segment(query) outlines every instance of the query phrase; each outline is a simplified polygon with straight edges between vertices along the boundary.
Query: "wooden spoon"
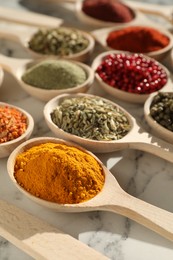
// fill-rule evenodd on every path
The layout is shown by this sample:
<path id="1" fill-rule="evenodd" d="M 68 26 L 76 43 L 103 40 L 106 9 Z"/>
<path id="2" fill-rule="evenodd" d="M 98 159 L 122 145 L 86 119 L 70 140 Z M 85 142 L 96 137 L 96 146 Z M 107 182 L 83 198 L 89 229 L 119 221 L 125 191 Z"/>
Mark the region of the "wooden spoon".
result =
<path id="1" fill-rule="evenodd" d="M 84 92 L 88 91 L 94 80 L 94 73 L 92 69 L 87 65 L 83 63 L 75 61 L 70 61 L 73 63 L 77 65 L 82 68 L 86 72 L 87 78 L 84 83 L 83 83 L 72 88 L 60 89 L 47 89 L 35 87 L 31 85 L 27 84 L 22 80 L 22 76 L 27 69 L 33 66 L 46 59 L 36 59 L 38 60 L 22 59 L 11 58 L 1 55 L 0 56 L 0 64 L 3 69 L 6 70 L 14 76 L 22 88 L 29 94 L 34 97 L 43 101 L 47 101 L 56 96 L 65 93 L 75 93 Z M 47 60 L 54 60 L 57 58 L 53 57 L 49 57 L 51 58 L 47 58 Z"/>
<path id="2" fill-rule="evenodd" d="M 95 41 L 91 34 L 82 30 L 77 29 L 77 31 L 81 33 L 88 41 L 89 42 L 87 47 L 83 50 L 77 53 L 72 54 L 68 55 L 61 56 L 61 57 L 57 55 L 48 55 L 39 53 L 34 51 L 29 48 L 29 44 L 28 44 L 33 35 L 40 29 L 36 28 L 31 28 L 27 29 L 22 28 L 14 30 L 14 28 L 8 28 L 8 30 L 3 28 L 0 28 L 0 37 L 9 40 L 15 41 L 21 45 L 22 47 L 28 51 L 32 58 L 44 58 L 49 57 L 64 58 L 72 60 L 74 60 L 82 62 L 87 61 L 94 48 L 95 42 Z M 56 27 L 57 26 L 53 27 L 56 28 Z"/>
<path id="3" fill-rule="evenodd" d="M 70 259 L 76 260 L 80 254 L 80 259 L 83 260 L 87 259 L 98 260 L 102 259 L 104 260 L 108 259 L 107 257 L 102 255 L 71 236 L 50 225 L 44 221 L 20 209 L 15 206 L 4 201 L 0 200 L 0 210 L 1 214 L 0 223 L 0 235 L 22 250 L 35 259 L 45 259 L 49 260 L 58 259 L 68 259 L 70 255 Z"/>
<path id="4" fill-rule="evenodd" d="M 111 22 L 100 20 L 90 16 L 83 12 L 82 8 L 83 2 L 84 1 L 78 0 L 73 2 L 77 2 L 76 3 L 75 7 L 76 15 L 81 22 L 85 24 L 96 28 L 111 27 L 123 24 L 127 24 L 130 25 L 135 23 L 143 18 L 140 13 L 133 8 L 131 8 L 134 15 L 134 18 L 129 22 L 121 23 L 123 22 Z"/>
<path id="5" fill-rule="evenodd" d="M 137 1 L 120 1 L 123 3 L 133 11 L 134 15 L 134 19 L 129 22 L 124 23 L 128 25 L 135 24 L 142 21 L 146 23 L 153 24 L 155 23 L 144 14 L 147 14 L 156 15 L 160 16 L 172 24 L 173 24 L 173 5 L 164 5 L 145 3 Z M 118 25 L 122 24 L 123 23 L 113 22 L 108 22 L 94 18 L 86 14 L 82 11 L 82 0 L 72 0 L 70 1 L 75 3 L 76 14 L 80 21 L 91 26 L 97 27 L 106 27 Z M 51 0 L 52 2 L 56 0 Z"/>
<path id="6" fill-rule="evenodd" d="M 30 114 L 26 111 L 22 109 L 19 107 L 12 105 L 8 103 L 0 102 L 0 107 L 4 107 L 7 106 L 11 108 L 14 108 L 21 112 L 22 114 L 26 116 L 27 120 L 27 126 L 26 130 L 22 135 L 17 138 L 7 142 L 1 143 L 0 144 L 0 158 L 4 158 L 8 156 L 17 146 L 26 140 L 30 137 L 33 131 L 34 127 L 34 120 Z M 0 126 L 3 126 L 3 123 L 0 123 Z M 1 136 L 2 132 L 0 132 L 0 137 Z M 1 128 L 2 130 L 2 127 Z"/>
<path id="7" fill-rule="evenodd" d="M 54 124 L 52 120 L 50 115 L 55 108 L 66 98 L 80 97 L 84 97 L 92 98 L 97 96 L 86 94 L 65 94 L 54 98 L 47 103 L 44 108 L 44 116 L 48 126 L 53 133 L 58 137 L 67 140 L 72 141 L 80 145 L 93 152 L 98 153 L 104 153 L 116 151 L 124 149 L 135 149 L 151 153 L 164 159 L 168 161 L 173 162 L 173 146 L 166 142 L 158 138 L 143 130 L 140 125 L 133 116 L 129 114 L 126 110 L 114 103 L 109 100 L 105 99 L 106 101 L 111 103 L 112 105 L 120 108 L 124 112 L 128 119 L 131 126 L 131 130 L 122 139 L 111 141 L 99 141 L 88 139 L 82 138 L 78 136 L 68 133 L 64 131 Z M 155 127 L 155 123 L 153 119 L 153 127 Z"/>
<path id="8" fill-rule="evenodd" d="M 40 14 L 33 12 L 17 10 L 12 9 L 0 6 L 0 20 L 9 22 L 13 22 L 19 24 L 31 26 L 46 27 L 44 28 L 55 27 L 61 25 L 63 22 L 63 20 L 58 18 L 53 17 L 46 15 Z"/>
<path id="9" fill-rule="evenodd" d="M 148 25 L 146 24 L 147 27 L 152 28 L 157 30 L 161 33 L 169 38 L 169 44 L 165 47 L 159 50 L 146 53 L 144 54 L 159 61 L 163 60 L 168 55 L 170 55 L 173 45 L 173 37 L 171 33 L 167 30 L 156 25 Z M 122 25 L 106 28 L 98 29 L 94 30 L 91 32 L 96 41 L 105 49 L 105 51 L 113 50 L 112 48 L 108 46 L 106 40 L 110 32 L 118 30 L 125 28 L 127 28 L 130 26 L 144 26 L 144 25 L 145 24 L 140 22 L 134 25 Z M 123 51 L 122 49 L 121 51 Z"/>
<path id="10" fill-rule="evenodd" d="M 31 139 L 22 144 L 17 148 L 13 151 L 8 160 L 7 165 L 8 172 L 12 181 L 18 188 L 22 192 L 29 198 L 41 205 L 51 209 L 63 212 L 81 212 L 97 210 L 111 211 L 120 214 L 129 218 L 139 223 L 156 232 L 162 236 L 173 241 L 173 214 L 162 209 L 156 207 L 132 196 L 125 192 L 119 185 L 115 178 L 110 172 L 102 163 L 97 157 L 83 148 L 74 144 L 60 139 L 55 138 L 43 137 Z M 38 145 L 42 143 L 48 143 L 46 142 L 61 143 L 68 145 L 74 146 L 86 152 L 91 154 L 99 162 L 103 169 L 105 176 L 105 182 L 102 191 L 92 199 L 82 203 L 76 204 L 59 204 L 43 200 L 39 198 L 32 195 L 21 187 L 16 181 L 14 177 L 14 169 L 15 159 L 17 155 L 33 146 Z"/>
<path id="11" fill-rule="evenodd" d="M 128 7 L 130 7 L 136 13 L 137 13 L 137 16 L 141 14 L 138 13 L 139 11 L 142 13 L 146 14 L 157 15 L 162 17 L 166 20 L 171 23 L 173 23 L 173 5 L 165 5 L 148 3 L 136 1 L 125 0 L 121 2 L 125 3 Z M 43 0 L 48 2 L 48 1 L 52 3 L 71 3 L 76 4 L 77 8 L 77 11 L 80 12 L 82 3 L 82 0 Z M 97 23 L 93 22 L 97 19 L 94 19 L 87 17 L 87 18 L 83 16 L 85 14 L 81 14 L 83 17 L 80 18 L 83 19 L 84 22 L 90 23 L 91 26 L 94 23 L 94 25 L 99 25 L 99 21 L 97 21 Z M 103 22 L 103 27 L 105 27 L 105 25 Z M 134 19 L 137 20 L 137 17 Z"/>
<path id="12" fill-rule="evenodd" d="M 164 127 L 160 124 L 158 123 L 151 117 L 150 112 L 150 107 L 154 97 L 159 93 L 157 92 L 155 93 L 153 93 L 149 96 L 144 105 L 144 115 L 146 120 L 148 124 L 152 129 L 153 130 L 152 132 L 169 143 L 173 144 L 173 132 Z M 168 91 L 163 91 L 166 92 Z M 172 93 L 171 91 L 170 93 Z"/>
<path id="13" fill-rule="evenodd" d="M 163 5 L 148 3 L 136 1 L 132 1 L 126 0 L 125 3 L 127 3 L 129 7 L 133 8 L 140 11 L 141 12 L 146 14 L 157 15 L 162 17 L 168 21 L 168 22 L 173 23 L 173 5 Z"/>
<path id="14" fill-rule="evenodd" d="M 146 101 L 149 96 L 149 94 L 142 94 L 132 93 L 116 88 L 112 87 L 102 80 L 102 78 L 97 74 L 99 73 L 95 73 L 95 77 L 100 87 L 106 92 L 112 96 L 114 96 L 114 97 L 127 102 L 134 103 L 142 104 Z M 96 57 L 93 61 L 91 66 L 94 72 L 95 72 L 99 65 L 101 64 L 105 57 L 111 54 L 125 53 L 129 53 L 127 52 L 120 51 L 114 50 L 109 51 L 103 52 L 97 56 Z M 171 90 L 169 91 L 173 90 L 173 85 L 170 73 L 168 69 L 160 63 L 159 62 L 159 66 L 163 68 L 167 75 L 167 82 L 160 90 L 162 91 Z M 146 56 L 145 54 L 144 57 Z"/>

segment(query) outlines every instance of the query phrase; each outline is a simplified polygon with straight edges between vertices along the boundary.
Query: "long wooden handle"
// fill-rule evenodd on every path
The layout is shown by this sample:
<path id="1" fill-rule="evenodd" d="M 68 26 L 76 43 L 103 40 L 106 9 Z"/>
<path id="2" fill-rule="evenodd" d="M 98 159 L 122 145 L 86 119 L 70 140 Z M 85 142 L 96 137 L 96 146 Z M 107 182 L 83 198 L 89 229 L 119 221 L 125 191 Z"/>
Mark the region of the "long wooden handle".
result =
<path id="1" fill-rule="evenodd" d="M 1 214 L 0 221 L 0 235 L 28 254 L 36 259 L 48 259 L 53 260 L 60 259 L 65 260 L 70 258 L 75 260 L 80 258 L 82 260 L 91 259 L 96 260 L 105 259 L 109 259 L 102 255 L 86 245 L 67 234 L 66 234 L 54 227 L 41 220 L 22 210 L 4 201 L 0 200 L 0 210 Z"/>
<path id="2" fill-rule="evenodd" d="M 146 14 L 158 15 L 161 16 L 170 22 L 173 23 L 173 15 L 172 17 L 173 9 L 173 5 L 169 5 L 165 6 L 157 4 L 144 3 L 136 1 L 132 1 L 126 0 L 128 1 L 123 1 L 129 6 L 142 12 Z"/>
<path id="3" fill-rule="evenodd" d="M 17 72 L 22 69 L 28 64 L 34 60 L 30 59 L 23 59 L 13 58 L 6 56 L 2 54 L 0 54 L 0 64 L 1 68 L 2 68 L 10 73 L 11 73 L 16 77 Z"/>
<path id="4" fill-rule="evenodd" d="M 170 144 L 158 138 L 153 136 L 146 132 L 145 132 L 140 135 L 140 141 L 136 135 L 136 142 L 134 138 L 134 140 L 129 142 L 129 148 L 136 149 L 142 151 L 147 152 L 173 163 L 173 145 Z"/>
<path id="5" fill-rule="evenodd" d="M 32 26 L 41 27 L 46 27 L 46 28 L 50 27 L 54 27 L 58 26 L 62 24 L 63 20 L 58 18 L 47 16 L 49 15 L 44 15 L 32 12 L 26 11 L 21 11 L 7 8 L 3 7 L 0 7 L 0 20 L 1 20 L 9 22 L 14 22 L 20 24 Z"/>
<path id="6" fill-rule="evenodd" d="M 115 212 L 119 214 L 127 217 L 157 233 L 169 240 L 173 241 L 173 214 L 165 210 L 159 208 L 127 194 L 126 192 L 122 192 L 119 199 L 120 201 L 119 205 L 117 205 L 117 198 L 114 205 L 113 199 L 112 201 L 112 205 L 109 205 L 104 208 L 106 210 Z"/>
<path id="7" fill-rule="evenodd" d="M 146 152 L 150 153 L 166 160 L 173 163 L 173 145 L 157 137 L 152 135 L 149 133 L 144 131 L 144 130 L 136 120 L 132 117 L 133 123 L 133 127 L 129 135 L 126 135 L 122 140 L 123 145 L 126 144 L 128 145 L 128 148 L 135 149 Z"/>

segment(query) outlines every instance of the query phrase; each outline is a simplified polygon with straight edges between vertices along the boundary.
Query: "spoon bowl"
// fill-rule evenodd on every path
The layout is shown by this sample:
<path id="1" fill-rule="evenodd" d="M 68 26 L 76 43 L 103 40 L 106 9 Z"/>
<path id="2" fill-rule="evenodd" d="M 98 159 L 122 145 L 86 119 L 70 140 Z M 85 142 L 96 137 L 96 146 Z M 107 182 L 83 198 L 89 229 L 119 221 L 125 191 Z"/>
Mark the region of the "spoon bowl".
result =
<path id="1" fill-rule="evenodd" d="M 28 139 L 31 135 L 33 131 L 34 125 L 34 121 L 31 115 L 26 111 L 16 106 L 14 106 L 10 104 L 2 102 L 0 102 L 0 107 L 8 106 L 9 107 L 17 109 L 19 111 L 27 117 L 27 128 L 25 132 L 20 136 L 17 138 L 7 142 L 1 143 L 0 144 L 0 158 L 4 158 L 8 156 L 17 146 Z"/>
<path id="2" fill-rule="evenodd" d="M 157 92 L 158 93 L 154 93 L 149 96 L 144 105 L 144 112 L 145 118 L 148 124 L 152 129 L 152 132 L 158 137 L 163 139 L 169 143 L 173 144 L 173 132 L 164 127 L 160 124 L 155 121 L 150 114 L 150 107 L 154 97 L 159 93 Z M 172 93 L 171 91 L 170 93 Z"/>
<path id="3" fill-rule="evenodd" d="M 169 41 L 169 44 L 163 48 L 162 49 L 150 52 L 144 53 L 145 55 L 155 59 L 159 61 L 161 61 L 169 55 L 170 55 L 171 51 L 173 47 L 173 37 L 171 33 L 163 28 L 155 25 L 149 25 L 151 24 L 147 25 L 145 25 L 149 28 L 155 29 L 164 35 L 168 37 Z M 123 25 L 106 28 L 98 29 L 91 32 L 94 37 L 98 43 L 102 44 L 101 45 L 106 51 L 113 50 L 112 48 L 108 46 L 106 41 L 109 34 L 110 33 L 113 31 L 115 31 L 130 27 L 137 26 L 144 26 L 144 23 L 137 23 L 134 25 Z M 123 51 L 125 50 L 120 50 Z"/>
<path id="4" fill-rule="evenodd" d="M 19 43 L 23 48 L 27 50 L 33 59 L 53 57 L 56 58 L 63 58 L 71 60 L 75 60 L 80 62 L 84 62 L 88 60 L 90 56 L 93 51 L 95 45 L 95 41 L 92 35 L 89 33 L 82 30 L 76 29 L 75 30 L 88 40 L 88 46 L 83 50 L 77 53 L 66 55 L 48 55 L 37 52 L 32 50 L 29 46 L 29 41 L 33 38 L 34 34 L 38 32 L 39 28 L 34 28 L 30 27 L 32 28 L 27 28 L 27 30 L 22 28 L 14 30 L 9 28 L 8 30 L 6 29 L 1 28 L 0 31 L 0 36 L 6 39 L 13 40 Z M 70 28 L 73 29 L 75 28 Z"/>
<path id="5" fill-rule="evenodd" d="M 149 94 L 142 94 L 132 93 L 113 87 L 112 87 L 103 81 L 99 75 L 95 71 L 95 77 L 100 87 L 106 92 L 112 96 L 121 100 L 132 103 L 136 103 L 143 104 L 149 96 Z M 92 64 L 91 66 L 94 72 L 97 68 L 101 63 L 107 55 L 114 54 L 123 53 L 121 52 L 123 51 L 116 51 L 110 50 L 112 51 L 107 51 L 100 54 L 94 59 Z M 163 90 L 169 90 L 171 91 L 172 86 L 172 82 L 170 77 L 170 73 L 166 67 L 160 63 L 159 62 L 159 66 L 166 72 L 167 76 L 167 83 L 160 89 Z M 127 52 L 123 52 L 124 53 L 129 53 Z M 145 54 L 144 57 L 146 57 Z M 153 58 L 148 58 L 151 59 Z"/>
<path id="6" fill-rule="evenodd" d="M 75 61 L 69 61 L 77 65 L 85 71 L 87 79 L 81 84 L 71 88 L 61 89 L 46 89 L 35 87 L 25 83 L 22 79 L 22 76 L 26 70 L 39 63 L 44 60 L 57 60 L 54 58 L 41 59 L 33 60 L 17 59 L 6 57 L 2 55 L 0 55 L 0 63 L 2 67 L 8 71 L 13 74 L 13 75 L 17 80 L 20 85 L 27 93 L 36 98 L 43 101 L 47 101 L 56 96 L 65 93 L 77 93 L 82 92 L 80 93 L 86 92 L 88 91 L 94 80 L 94 73 L 92 69 L 87 65 L 83 63 Z M 63 59 L 58 59 L 61 60 L 65 60 Z"/>
<path id="7" fill-rule="evenodd" d="M 110 22 L 102 20 L 97 19 L 88 15 L 82 10 L 83 2 L 84 1 L 78 0 L 75 5 L 76 14 L 78 18 L 81 22 L 85 24 L 96 28 L 111 27 L 122 24 L 122 22 Z M 123 24 L 132 24 L 136 22 L 136 20 L 140 19 L 140 15 L 138 11 L 134 8 L 129 7 L 126 3 L 124 3 L 131 11 L 133 15 L 134 16 L 132 20 L 128 22 L 124 22 Z"/>
<path id="8" fill-rule="evenodd" d="M 44 110 L 44 117 L 47 124 L 50 129 L 56 136 L 66 140 L 74 142 L 84 147 L 93 152 L 101 152 L 99 153 L 105 152 L 109 152 L 122 149 L 121 148 L 121 141 L 120 140 L 112 141 L 100 141 L 89 139 L 83 138 L 79 136 L 66 132 L 53 123 L 51 116 L 51 114 L 57 106 L 61 104 L 64 99 L 69 98 L 80 97 L 84 97 L 95 98 L 96 96 L 88 94 L 65 94 L 59 96 L 52 99 L 45 105 Z M 132 128 L 133 128 L 133 120 L 128 112 L 127 112 L 122 108 L 120 110 L 124 111 Z M 114 104 L 113 102 L 109 101 L 109 103 L 110 103 L 117 107 L 121 107 L 119 106 Z M 106 99 L 102 98 L 102 99 L 106 101 Z M 127 135 L 131 134 L 129 132 Z M 116 144 L 116 146 L 113 145 Z"/>
<path id="9" fill-rule="evenodd" d="M 173 20 L 172 19 L 172 13 L 173 5 L 163 5 L 148 3 L 143 2 L 126 0 L 125 2 L 122 1 L 125 5 L 131 9 L 134 14 L 134 19 L 128 23 L 124 23 L 127 24 L 134 24 L 143 21 L 146 23 L 152 24 L 152 20 L 147 18 L 146 14 L 159 16 L 172 24 Z M 79 20 L 84 23 L 84 24 L 93 26 L 98 28 L 101 27 L 107 27 L 112 26 L 119 25 L 119 23 L 114 23 L 103 21 L 93 18 L 82 11 L 82 0 L 67 0 L 70 2 L 76 3 L 76 14 Z M 54 1 L 56 0 L 52 0 L 50 1 Z"/>
<path id="10" fill-rule="evenodd" d="M 47 124 L 50 129 L 57 137 L 70 141 L 74 142 L 78 144 L 95 153 L 106 153 L 126 149 L 135 149 L 151 153 L 171 162 L 173 162 L 173 146 L 166 142 L 152 135 L 144 130 L 132 115 L 131 115 L 124 109 L 120 106 L 115 103 L 103 98 L 99 97 L 100 98 L 111 104 L 117 108 L 117 107 L 123 111 L 128 120 L 131 127 L 130 131 L 122 138 L 118 140 L 105 141 L 99 140 L 94 140 L 80 137 L 76 135 L 66 132 L 53 123 L 51 118 L 51 114 L 56 107 L 61 104 L 64 99 L 69 99 L 75 97 L 80 97 L 95 98 L 98 96 L 88 94 L 84 94 L 80 93 L 81 94 L 67 94 L 61 95 L 52 99 L 45 105 L 44 110 L 44 117 Z"/>
<path id="11" fill-rule="evenodd" d="M 120 214 L 129 218 L 149 228 L 170 240 L 173 240 L 173 231 L 172 214 L 166 211 L 151 205 L 130 195 L 123 190 L 119 185 L 117 181 L 114 177 L 110 172 L 95 155 L 81 147 L 69 142 L 57 138 L 42 137 L 29 140 L 17 147 L 11 154 L 9 158 L 7 163 L 7 167 L 10 178 L 17 188 L 22 192 L 30 199 L 42 206 L 56 211 L 65 212 L 83 212 L 87 211 L 100 210 L 111 211 Z M 105 176 L 105 180 L 104 185 L 101 191 L 93 198 L 87 201 L 81 203 L 75 204 L 60 204 L 52 202 L 47 201 L 32 195 L 27 191 L 22 188 L 17 182 L 14 176 L 14 168 L 16 156 L 23 152 L 32 147 L 46 142 L 50 142 L 59 144 L 65 144 L 69 146 L 73 146 L 89 154 L 95 158 L 102 168 Z"/>

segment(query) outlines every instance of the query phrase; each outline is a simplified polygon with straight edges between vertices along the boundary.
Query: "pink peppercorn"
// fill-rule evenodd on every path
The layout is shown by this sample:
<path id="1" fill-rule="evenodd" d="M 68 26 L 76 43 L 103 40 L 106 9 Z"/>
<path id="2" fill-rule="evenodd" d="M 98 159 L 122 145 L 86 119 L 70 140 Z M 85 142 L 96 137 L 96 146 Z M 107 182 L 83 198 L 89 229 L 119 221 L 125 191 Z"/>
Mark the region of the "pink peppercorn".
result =
<path id="1" fill-rule="evenodd" d="M 25 115 L 18 110 L 17 109 L 6 106 L 2 107 L 0 107 L 0 144 L 3 143 L 13 140 L 19 137 L 26 131 L 27 125 L 27 119 Z"/>
<path id="2" fill-rule="evenodd" d="M 167 82 L 167 75 L 166 71 L 162 68 L 158 62 L 152 59 L 146 57 L 141 54 L 130 54 L 120 53 L 118 54 L 113 54 L 107 55 L 98 67 L 96 71 L 103 81 L 112 87 L 117 88 L 124 91 L 132 93 L 143 94 L 149 94 L 153 92 L 161 89 Z"/>

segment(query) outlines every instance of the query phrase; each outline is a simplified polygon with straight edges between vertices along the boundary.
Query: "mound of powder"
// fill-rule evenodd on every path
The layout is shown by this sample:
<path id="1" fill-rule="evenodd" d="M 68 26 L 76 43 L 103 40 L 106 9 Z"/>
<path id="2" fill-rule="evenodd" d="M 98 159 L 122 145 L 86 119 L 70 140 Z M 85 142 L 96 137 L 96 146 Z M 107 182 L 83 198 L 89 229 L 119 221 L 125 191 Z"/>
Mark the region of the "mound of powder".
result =
<path id="1" fill-rule="evenodd" d="M 72 62 L 63 60 L 45 60 L 26 70 L 22 77 L 22 80 L 26 83 L 32 86 L 45 89 L 62 89 L 71 88 L 81 84 L 85 81 L 87 77 L 86 73 L 83 68 L 76 64 Z"/>
<path id="2" fill-rule="evenodd" d="M 129 22 L 134 19 L 134 14 L 132 10 L 130 8 L 119 1 L 115 0 L 84 0 L 83 3 L 82 7 L 82 11 L 89 16 L 90 16 L 97 19 L 109 22 L 118 22 L 122 23 Z"/>

